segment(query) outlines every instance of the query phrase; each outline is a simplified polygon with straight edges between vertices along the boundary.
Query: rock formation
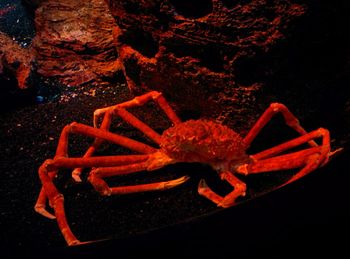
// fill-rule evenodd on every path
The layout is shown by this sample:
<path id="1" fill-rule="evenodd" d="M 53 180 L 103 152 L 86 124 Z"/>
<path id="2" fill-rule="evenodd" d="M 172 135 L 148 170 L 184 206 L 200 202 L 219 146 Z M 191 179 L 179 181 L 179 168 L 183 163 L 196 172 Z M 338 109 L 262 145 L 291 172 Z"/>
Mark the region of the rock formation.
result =
<path id="1" fill-rule="evenodd" d="M 116 75 L 120 69 L 116 49 L 113 42 L 112 31 L 116 26 L 114 20 L 110 14 L 106 3 L 102 0 L 80 1 L 62 0 L 58 1 L 54 0 L 48 0 L 42 2 L 40 6 L 36 9 L 35 15 L 36 35 L 33 41 L 33 48 L 35 51 L 36 59 L 38 66 L 38 73 L 45 77 L 53 77 L 58 79 L 62 83 L 66 85 L 77 86 L 85 84 L 91 84 L 100 85 L 107 84 L 114 80 Z"/>
<path id="2" fill-rule="evenodd" d="M 32 53 L 29 49 L 23 48 L 4 33 L 0 32 L 0 74 L 4 77 L 12 77 L 16 79 L 19 88 L 24 89 L 28 87 L 30 78 L 32 71 L 33 60 L 34 58 Z"/>
<path id="3" fill-rule="evenodd" d="M 246 131 L 271 101 L 283 102 L 294 110 L 299 109 L 306 112 L 299 113 L 313 120 L 324 120 L 323 114 L 331 114 L 329 107 L 323 104 L 333 100 L 332 109 L 344 110 L 344 106 L 349 107 L 348 94 L 341 86 L 348 82 L 348 41 L 346 37 L 346 26 L 349 22 L 346 8 L 348 1 L 342 0 L 336 4 L 314 0 L 309 1 L 291 0 L 139 0 L 22 0 L 35 8 L 36 35 L 30 51 L 22 50 L 34 56 L 24 60 L 35 60 L 37 64 L 31 68 L 45 78 L 56 79 L 64 85 L 112 86 L 124 77 L 130 90 L 136 95 L 151 90 L 161 90 L 182 118 L 211 117 L 241 132 Z M 20 76 L 20 87 L 28 86 L 26 75 L 30 69 L 24 70 L 8 59 L 13 48 L 6 53 L 2 44 L 2 70 Z M 28 68 L 34 62 L 21 62 Z"/>
<path id="4" fill-rule="evenodd" d="M 195 0 L 179 1 L 173 0 L 131 1 L 109 0 L 109 6 L 118 26 L 114 32 L 117 46 L 124 73 L 130 89 L 136 93 L 144 92 L 153 89 L 162 91 L 177 105 L 177 109 L 186 113 L 214 117 L 221 121 L 230 116 L 234 116 L 239 124 L 248 119 L 255 116 L 251 107 L 256 105 L 255 101 L 261 87 L 261 83 L 258 78 L 246 82 L 245 77 L 255 77 L 242 69 L 245 62 L 253 57 L 266 53 L 282 39 L 286 30 L 296 18 L 305 12 L 304 7 L 292 0 L 253 0 L 249 1 Z"/>

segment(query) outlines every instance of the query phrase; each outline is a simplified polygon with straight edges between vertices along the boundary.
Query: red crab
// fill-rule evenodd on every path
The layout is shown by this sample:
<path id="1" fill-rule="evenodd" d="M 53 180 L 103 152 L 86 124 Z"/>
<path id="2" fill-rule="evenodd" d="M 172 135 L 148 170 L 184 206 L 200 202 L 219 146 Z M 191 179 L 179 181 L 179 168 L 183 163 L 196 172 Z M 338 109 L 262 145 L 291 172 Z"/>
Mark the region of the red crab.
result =
<path id="1" fill-rule="evenodd" d="M 185 182 L 189 178 L 185 176 L 175 180 L 139 185 L 116 187 L 109 187 L 103 178 L 112 176 L 159 169 L 167 165 L 179 162 L 197 162 L 209 164 L 218 174 L 221 179 L 226 181 L 233 187 L 233 191 L 222 197 L 212 191 L 202 179 L 198 186 L 198 193 L 222 207 L 229 207 L 235 205 L 237 198 L 246 194 L 246 184 L 235 176 L 235 174 L 246 175 L 287 169 L 300 168 L 298 172 L 289 180 L 285 184 L 292 182 L 326 163 L 330 155 L 330 136 L 328 130 L 321 128 L 308 133 L 299 124 L 298 120 L 284 105 L 277 103 L 272 103 L 258 120 L 246 136 L 242 137 L 231 129 L 215 122 L 201 119 L 182 122 L 169 105 L 161 93 L 153 91 L 128 101 L 112 106 L 96 110 L 94 114 L 94 127 L 88 126 L 74 122 L 64 127 L 59 140 L 55 158 L 46 160 L 39 169 L 39 176 L 43 186 L 34 209 L 39 213 L 50 218 L 56 218 L 60 229 L 68 245 L 82 244 L 71 231 L 67 222 L 64 209 L 63 195 L 59 193 L 52 180 L 60 168 L 69 168 L 73 169 L 72 177 L 79 181 L 82 168 L 92 168 L 87 179 L 101 195 L 122 194 L 158 190 L 163 190 L 174 187 Z M 301 136 L 256 154 L 251 155 L 246 154 L 246 150 L 260 131 L 277 112 L 282 114 L 287 125 L 298 132 Z M 141 106 L 152 100 L 156 102 L 174 124 L 161 135 L 126 110 L 132 107 Z M 160 147 L 155 148 L 145 144 L 108 131 L 113 116 L 118 116 L 142 132 Z M 96 139 L 82 158 L 70 158 L 67 153 L 68 137 L 72 133 L 86 135 Z M 103 140 L 120 145 L 142 154 L 91 157 Z M 300 151 L 286 152 L 290 149 L 306 143 L 311 147 Z M 54 211 L 55 216 L 49 213 L 45 208 L 47 200 Z M 97 120 L 103 115 L 101 126 L 97 129 Z M 313 139 L 322 138 L 322 144 L 318 145 Z"/>

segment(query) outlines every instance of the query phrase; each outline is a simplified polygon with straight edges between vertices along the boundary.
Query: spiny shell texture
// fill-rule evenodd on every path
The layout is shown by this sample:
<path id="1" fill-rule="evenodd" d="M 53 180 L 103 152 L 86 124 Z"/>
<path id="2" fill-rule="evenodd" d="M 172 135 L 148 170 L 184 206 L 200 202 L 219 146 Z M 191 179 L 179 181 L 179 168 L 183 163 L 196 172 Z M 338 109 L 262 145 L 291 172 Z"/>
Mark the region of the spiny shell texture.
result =
<path id="1" fill-rule="evenodd" d="M 204 162 L 208 163 L 213 162 L 226 161 L 235 160 L 245 156 L 246 147 L 240 135 L 229 128 L 223 125 L 207 120 L 199 119 L 201 120 L 190 120 L 174 126 L 164 131 L 162 138 L 161 149 L 170 157 L 183 162 Z"/>

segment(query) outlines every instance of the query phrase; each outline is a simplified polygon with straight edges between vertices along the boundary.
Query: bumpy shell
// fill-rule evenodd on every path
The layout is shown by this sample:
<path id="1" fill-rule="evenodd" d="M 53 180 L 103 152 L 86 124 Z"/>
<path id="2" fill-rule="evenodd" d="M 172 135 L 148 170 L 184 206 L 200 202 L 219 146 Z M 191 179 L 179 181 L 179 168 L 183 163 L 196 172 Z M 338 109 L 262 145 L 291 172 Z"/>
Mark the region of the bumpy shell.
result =
<path id="1" fill-rule="evenodd" d="M 207 120 L 190 120 L 174 126 L 164 131 L 162 138 L 161 149 L 170 157 L 183 162 L 204 162 L 208 163 L 213 162 L 238 160 L 247 155 L 245 153 L 246 147 L 240 135 L 235 132 L 231 129 L 223 125 Z"/>

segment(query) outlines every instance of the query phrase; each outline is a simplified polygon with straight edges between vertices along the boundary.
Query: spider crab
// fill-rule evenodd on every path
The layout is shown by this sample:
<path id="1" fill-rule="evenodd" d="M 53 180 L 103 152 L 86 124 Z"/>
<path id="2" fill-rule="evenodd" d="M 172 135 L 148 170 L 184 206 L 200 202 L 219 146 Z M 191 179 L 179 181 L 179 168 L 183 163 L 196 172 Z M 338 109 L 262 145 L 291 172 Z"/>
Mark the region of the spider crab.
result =
<path id="1" fill-rule="evenodd" d="M 199 182 L 198 193 L 223 208 L 235 205 L 237 198 L 246 194 L 246 184 L 235 175 L 238 174 L 244 175 L 298 168 L 301 169 L 283 185 L 287 184 L 300 178 L 326 163 L 330 155 L 330 136 L 328 130 L 321 128 L 307 133 L 300 125 L 297 118 L 281 103 L 272 103 L 260 117 L 244 138 L 231 129 L 215 122 L 201 119 L 182 122 L 160 92 L 153 91 L 128 101 L 112 106 L 96 110 L 94 114 L 94 127 L 92 127 L 74 122 L 64 127 L 60 136 L 56 153 L 54 158 L 46 160 L 39 168 L 39 176 L 42 183 L 42 188 L 35 206 L 37 212 L 49 218 L 56 218 L 60 229 L 68 245 L 82 244 L 71 231 L 65 216 L 63 196 L 54 185 L 53 180 L 59 169 L 65 168 L 73 169 L 72 176 L 76 181 L 80 181 L 80 174 L 83 168 L 92 168 L 88 176 L 88 180 L 101 195 L 110 195 L 169 189 L 185 182 L 188 176 L 169 181 L 130 186 L 114 187 L 109 187 L 103 178 L 124 174 L 128 174 L 143 171 L 152 171 L 177 162 L 197 162 L 209 164 L 218 174 L 221 179 L 226 181 L 233 187 L 233 191 L 223 197 L 213 192 L 203 179 Z M 253 155 L 247 155 L 246 150 L 257 135 L 276 113 L 282 113 L 286 124 L 301 135 L 291 140 Z M 132 107 L 141 106 L 150 101 L 156 102 L 173 124 L 160 135 L 146 124 L 126 110 Z M 143 133 L 159 146 L 156 148 L 109 131 L 110 125 L 113 116 L 118 116 Z M 82 158 L 68 157 L 67 149 L 68 143 L 68 136 L 73 133 L 89 136 L 95 139 Z M 101 156 L 91 156 L 104 140 L 127 148 L 138 153 L 133 155 Z M 288 150 L 303 144 L 308 144 L 308 148 L 302 150 L 288 152 Z M 54 216 L 45 209 L 47 200 L 54 211 Z M 98 129 L 98 119 L 103 116 L 103 121 Z M 318 137 L 322 140 L 320 145 L 315 142 Z"/>

